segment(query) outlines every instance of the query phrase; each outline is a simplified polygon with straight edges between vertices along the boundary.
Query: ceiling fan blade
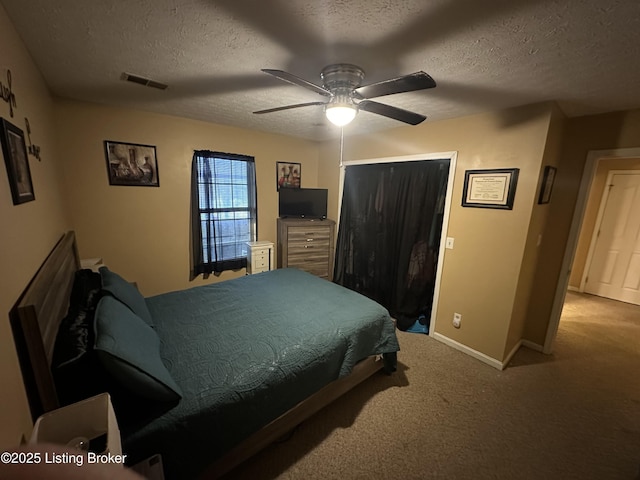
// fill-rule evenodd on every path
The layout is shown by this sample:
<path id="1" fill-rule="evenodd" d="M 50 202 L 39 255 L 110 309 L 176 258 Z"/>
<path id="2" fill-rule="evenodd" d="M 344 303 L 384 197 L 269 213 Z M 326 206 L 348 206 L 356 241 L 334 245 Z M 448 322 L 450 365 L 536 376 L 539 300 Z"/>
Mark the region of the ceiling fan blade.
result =
<path id="1" fill-rule="evenodd" d="M 377 114 L 403 122 L 412 125 L 416 125 L 422 122 L 426 119 L 426 116 L 392 106 L 368 100 L 364 100 L 358 103 L 358 109 Z"/>
<path id="2" fill-rule="evenodd" d="M 262 69 L 263 72 L 267 73 L 292 84 L 304 87 L 319 94 L 327 96 L 331 96 L 333 94 L 331 92 L 321 87 L 301 78 L 287 72 L 281 70 L 267 69 Z"/>
<path id="3" fill-rule="evenodd" d="M 387 80 L 357 88 L 355 91 L 361 98 L 372 98 L 399 93 L 408 92 L 436 87 L 436 83 L 430 75 L 422 71 L 396 78 Z"/>
<path id="4" fill-rule="evenodd" d="M 253 112 L 255 114 L 262 114 L 275 112 L 285 110 L 302 107 L 318 105 L 325 105 L 325 102 L 309 102 L 307 103 L 297 104 L 279 107 L 272 108 Z"/>

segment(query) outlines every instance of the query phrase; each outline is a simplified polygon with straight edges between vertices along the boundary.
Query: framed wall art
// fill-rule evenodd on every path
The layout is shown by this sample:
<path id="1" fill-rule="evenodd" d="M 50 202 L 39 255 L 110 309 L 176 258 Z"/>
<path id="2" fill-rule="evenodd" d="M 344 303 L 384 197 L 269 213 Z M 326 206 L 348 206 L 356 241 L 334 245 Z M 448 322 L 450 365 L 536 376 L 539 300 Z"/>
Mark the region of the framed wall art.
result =
<path id="1" fill-rule="evenodd" d="M 109 185 L 136 186 L 147 186 L 158 187 L 159 183 L 158 166 L 155 146 L 111 141 L 104 141 L 104 146 L 108 172 Z"/>
<path id="2" fill-rule="evenodd" d="M 519 171 L 516 167 L 507 169 L 466 170 L 463 191 L 462 207 L 472 207 L 502 209 L 512 209 L 514 201 Z"/>
<path id="3" fill-rule="evenodd" d="M 5 161 L 10 188 L 14 205 L 20 204 L 34 200 L 35 198 L 24 135 L 22 130 L 4 119 L 1 119 L 1 137 L 2 149 Z"/>
<path id="4" fill-rule="evenodd" d="M 557 168 L 552 166 L 545 166 L 542 183 L 540 191 L 538 200 L 538 204 L 546 204 L 550 202 L 551 195 L 554 182 L 557 170 Z"/>
<path id="5" fill-rule="evenodd" d="M 300 188 L 301 184 L 301 163 L 280 162 L 276 162 L 277 191 L 281 188 Z"/>

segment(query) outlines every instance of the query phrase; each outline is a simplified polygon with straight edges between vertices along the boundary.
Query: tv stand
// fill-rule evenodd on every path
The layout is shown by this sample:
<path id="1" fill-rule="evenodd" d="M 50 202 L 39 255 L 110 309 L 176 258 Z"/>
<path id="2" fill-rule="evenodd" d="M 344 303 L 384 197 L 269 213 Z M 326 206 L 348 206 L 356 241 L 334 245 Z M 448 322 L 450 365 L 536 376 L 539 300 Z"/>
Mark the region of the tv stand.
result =
<path id="1" fill-rule="evenodd" d="M 329 219 L 309 218 L 278 218 L 277 223 L 278 238 L 277 243 L 278 258 L 277 263 L 279 268 L 295 267 L 331 281 L 333 276 L 335 239 L 335 222 Z"/>

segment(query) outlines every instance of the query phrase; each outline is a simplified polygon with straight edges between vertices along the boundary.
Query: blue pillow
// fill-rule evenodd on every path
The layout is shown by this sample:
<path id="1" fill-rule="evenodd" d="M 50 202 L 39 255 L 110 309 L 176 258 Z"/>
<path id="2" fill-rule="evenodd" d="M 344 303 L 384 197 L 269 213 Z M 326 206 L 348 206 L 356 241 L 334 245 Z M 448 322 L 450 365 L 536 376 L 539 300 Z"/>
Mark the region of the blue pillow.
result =
<path id="1" fill-rule="evenodd" d="M 104 296 L 98 304 L 95 314 L 95 344 L 94 349 L 100 362 L 116 381 L 128 390 L 144 398 L 159 401 L 175 401 L 181 399 L 182 393 L 163 363 L 160 356 L 160 341 L 155 331 L 126 306 L 113 297 Z"/>
<path id="2" fill-rule="evenodd" d="M 59 402 L 63 406 L 95 395 L 105 390 L 100 371 L 96 371 L 97 364 L 93 350 L 94 338 L 94 315 L 101 293 L 101 278 L 99 274 L 88 269 L 80 269 L 75 274 L 67 314 L 61 322 L 56 336 L 51 367 Z"/>
<path id="3" fill-rule="evenodd" d="M 145 321 L 149 325 L 153 328 L 154 324 L 152 318 L 147 306 L 144 298 L 135 285 L 129 282 L 119 275 L 111 271 L 106 267 L 101 267 L 99 271 L 102 278 L 102 287 L 104 291 L 108 292 L 129 308 L 134 313 Z"/>

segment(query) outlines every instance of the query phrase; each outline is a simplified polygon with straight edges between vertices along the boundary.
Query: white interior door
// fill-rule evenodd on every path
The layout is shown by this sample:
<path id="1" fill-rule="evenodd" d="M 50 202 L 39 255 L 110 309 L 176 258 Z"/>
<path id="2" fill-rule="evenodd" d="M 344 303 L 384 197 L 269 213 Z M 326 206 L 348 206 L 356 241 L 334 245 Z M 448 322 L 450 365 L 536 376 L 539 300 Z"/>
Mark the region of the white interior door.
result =
<path id="1" fill-rule="evenodd" d="M 608 193 L 603 200 L 605 204 L 601 217 L 585 286 L 585 292 L 640 305 L 640 174 L 621 173 L 611 175 L 608 184 Z"/>

